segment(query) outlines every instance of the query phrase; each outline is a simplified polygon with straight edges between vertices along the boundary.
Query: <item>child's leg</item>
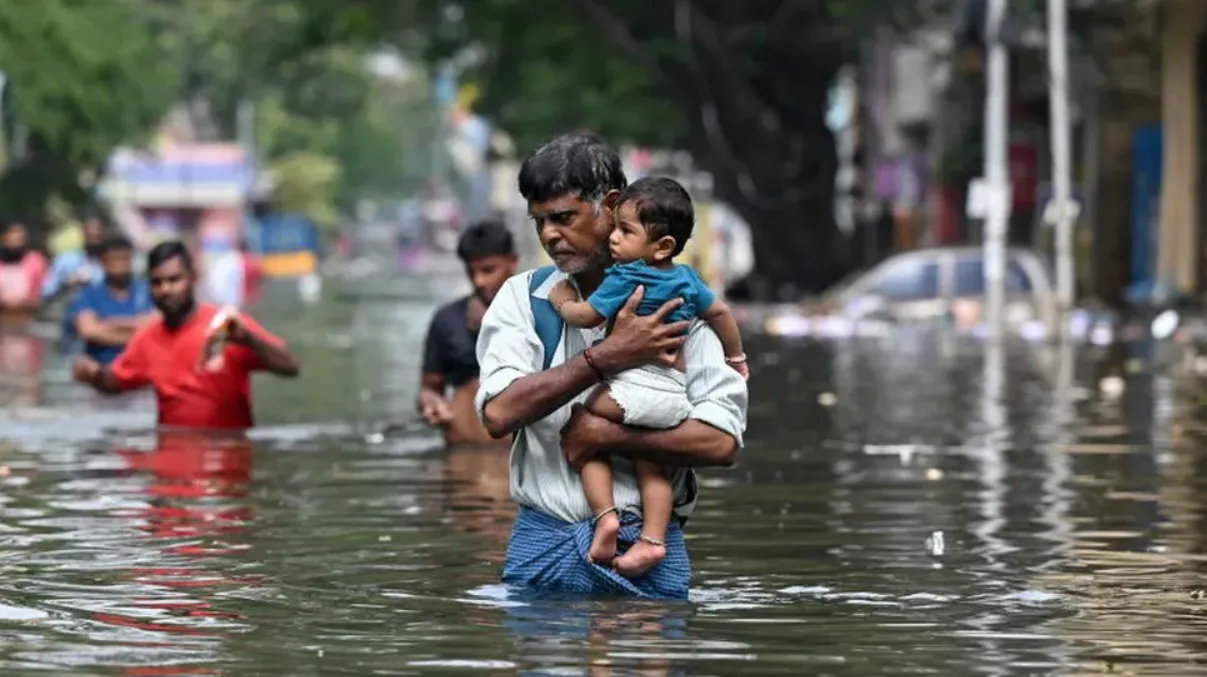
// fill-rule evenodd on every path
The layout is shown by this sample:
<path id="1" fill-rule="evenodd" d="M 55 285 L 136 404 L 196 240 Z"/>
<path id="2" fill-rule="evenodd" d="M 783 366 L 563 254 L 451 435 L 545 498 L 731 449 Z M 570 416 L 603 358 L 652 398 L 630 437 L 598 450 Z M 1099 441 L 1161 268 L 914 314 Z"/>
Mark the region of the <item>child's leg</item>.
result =
<path id="1" fill-rule="evenodd" d="M 643 513 L 643 526 L 640 539 L 621 556 L 615 559 L 615 569 L 628 578 L 639 578 L 663 560 L 666 553 L 665 542 L 666 534 L 673 510 L 673 490 L 670 480 L 663 468 L 647 461 L 635 461 L 634 466 L 641 493 Z"/>
<path id="2" fill-rule="evenodd" d="M 595 516 L 594 537 L 588 552 L 588 559 L 596 564 L 609 565 L 615 556 L 620 523 L 614 504 L 612 472 L 609 460 L 605 457 L 599 457 L 587 462 L 580 472 L 585 497 Z M 586 405 L 592 413 L 616 422 L 623 422 L 623 412 L 607 392 L 606 386 L 600 386 L 589 396 Z"/>

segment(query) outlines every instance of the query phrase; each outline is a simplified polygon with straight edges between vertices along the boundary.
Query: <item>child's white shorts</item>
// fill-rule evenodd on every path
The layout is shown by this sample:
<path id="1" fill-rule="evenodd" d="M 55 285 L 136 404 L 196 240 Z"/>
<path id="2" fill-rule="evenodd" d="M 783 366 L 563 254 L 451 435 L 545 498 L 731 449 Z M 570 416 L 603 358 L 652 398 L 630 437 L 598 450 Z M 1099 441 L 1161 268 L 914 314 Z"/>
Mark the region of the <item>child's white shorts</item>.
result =
<path id="1" fill-rule="evenodd" d="M 621 372 L 608 381 L 610 396 L 623 411 L 625 424 L 650 428 L 661 429 L 674 427 L 687 418 L 693 408 L 686 394 L 686 379 L 684 373 L 673 368 L 659 365 L 648 365 Z"/>

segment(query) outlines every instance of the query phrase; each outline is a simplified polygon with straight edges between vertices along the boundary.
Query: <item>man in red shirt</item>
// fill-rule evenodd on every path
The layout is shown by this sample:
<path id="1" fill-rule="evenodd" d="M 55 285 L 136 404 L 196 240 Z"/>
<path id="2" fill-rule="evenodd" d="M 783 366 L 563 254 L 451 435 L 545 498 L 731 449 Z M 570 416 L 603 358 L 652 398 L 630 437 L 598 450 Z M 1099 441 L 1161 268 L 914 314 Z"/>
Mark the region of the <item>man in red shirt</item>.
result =
<path id="1" fill-rule="evenodd" d="M 152 300 L 162 316 L 142 327 L 108 368 L 85 356 L 78 358 L 72 371 L 75 379 L 107 394 L 151 386 L 156 394 L 160 425 L 212 429 L 246 429 L 253 425 L 249 375 L 254 371 L 267 371 L 284 377 L 295 377 L 299 370 L 295 359 L 282 340 L 272 335 L 244 314 L 233 314 L 226 326 L 226 341 L 216 359 L 205 359 L 203 353 L 214 338 L 213 320 L 221 310 L 213 305 L 195 301 L 196 270 L 191 256 L 182 242 L 165 242 L 150 250 L 147 267 Z"/>

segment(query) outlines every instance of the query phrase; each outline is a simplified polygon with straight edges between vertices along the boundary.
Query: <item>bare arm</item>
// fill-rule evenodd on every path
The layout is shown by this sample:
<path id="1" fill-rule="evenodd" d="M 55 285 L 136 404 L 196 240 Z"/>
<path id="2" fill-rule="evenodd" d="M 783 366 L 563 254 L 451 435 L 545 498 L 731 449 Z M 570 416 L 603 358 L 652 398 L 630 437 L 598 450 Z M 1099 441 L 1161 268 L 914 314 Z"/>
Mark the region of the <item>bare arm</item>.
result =
<path id="1" fill-rule="evenodd" d="M 701 317 L 710 325 L 720 340 L 726 357 L 735 358 L 743 355 L 743 348 L 740 330 L 729 306 L 721 300 L 716 300 Z"/>
<path id="2" fill-rule="evenodd" d="M 443 426 L 451 422 L 453 417 L 450 406 L 445 397 L 445 380 L 443 374 L 438 372 L 424 372 L 421 376 L 421 383 L 416 402 L 416 409 L 428 425 Z"/>
<path id="3" fill-rule="evenodd" d="M 594 328 L 604 323 L 607 319 L 598 312 L 586 301 L 568 301 L 557 307 L 558 312 L 566 323 L 572 326 L 584 328 Z"/>
<path id="4" fill-rule="evenodd" d="M 426 402 L 430 402 L 433 398 L 444 401 L 445 382 L 443 374 L 436 372 L 425 372 L 421 374 L 421 381 L 419 393 L 417 400 L 417 408 L 422 411 Z"/>
<path id="5" fill-rule="evenodd" d="M 500 439 L 560 408 L 584 390 L 598 382 L 597 377 L 584 357 L 579 355 L 566 362 L 550 369 L 521 377 L 492 399 L 482 409 L 483 424 L 492 438 Z"/>
<path id="6" fill-rule="evenodd" d="M 583 328 L 594 328 L 605 322 L 606 318 L 595 309 L 588 301 L 579 299 L 577 291 L 567 280 L 563 280 L 549 292 L 548 299 L 567 325 Z"/>
<path id="7" fill-rule="evenodd" d="M 638 429 L 615 424 L 578 406 L 562 432 L 562 447 L 571 465 L 580 468 L 587 461 L 602 453 L 618 453 L 668 466 L 723 466 L 732 464 L 741 445 L 745 428 L 748 396 L 746 382 L 735 370 L 726 365 L 720 342 L 714 332 L 701 323 L 693 327 L 684 348 L 688 398 L 692 404 L 692 411 L 687 419 L 674 428 L 662 430 Z"/>
<path id="8" fill-rule="evenodd" d="M 136 384 L 123 387 L 123 383 L 118 379 L 111 368 L 102 366 L 91 358 L 81 355 L 75 361 L 72 368 L 73 379 L 79 382 L 85 384 L 102 393 L 111 394 L 119 393 L 125 390 L 132 389 Z"/>
<path id="9" fill-rule="evenodd" d="M 735 437 L 705 422 L 689 418 L 674 428 L 657 430 L 637 428 L 614 423 L 591 413 L 581 406 L 576 406 L 572 417 L 562 432 L 562 445 L 572 465 L 581 469 L 582 464 L 598 455 L 621 454 L 671 467 L 729 466 L 733 464 L 740 444 Z"/>
<path id="10" fill-rule="evenodd" d="M 298 376 L 300 369 L 295 357 L 286 345 L 269 342 L 254 332 L 249 332 L 243 344 L 259 357 L 265 370 L 278 376 L 293 378 Z"/>
<path id="11" fill-rule="evenodd" d="M 75 320 L 76 330 L 80 337 L 89 343 L 112 346 L 122 346 L 126 344 L 138 328 L 127 320 L 125 323 L 112 322 L 100 319 L 93 310 L 81 310 Z"/>
<path id="12" fill-rule="evenodd" d="M 85 382 L 96 390 L 103 393 L 110 394 L 122 393 L 123 389 L 111 370 L 107 367 L 102 367 L 93 377 Z"/>

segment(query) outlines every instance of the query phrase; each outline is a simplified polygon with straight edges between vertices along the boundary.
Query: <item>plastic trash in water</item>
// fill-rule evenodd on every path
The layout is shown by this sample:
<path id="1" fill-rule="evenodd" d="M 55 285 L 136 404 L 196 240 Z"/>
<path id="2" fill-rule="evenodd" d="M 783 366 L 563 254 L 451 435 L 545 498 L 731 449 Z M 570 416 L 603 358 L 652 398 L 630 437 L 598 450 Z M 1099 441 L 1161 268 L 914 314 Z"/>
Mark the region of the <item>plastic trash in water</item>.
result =
<path id="1" fill-rule="evenodd" d="M 1108 399 L 1115 399 L 1122 395 L 1126 388 L 1126 383 L 1123 378 L 1116 376 L 1107 376 L 1100 380 L 1099 385 L 1099 390 L 1104 397 Z"/>
<path id="2" fill-rule="evenodd" d="M 316 303 L 320 300 L 322 292 L 322 279 L 317 273 L 311 273 L 300 278 L 298 282 L 298 289 L 301 300 L 306 304 L 311 305 Z"/>
<path id="3" fill-rule="evenodd" d="M 1114 342 L 1114 333 L 1111 327 L 1105 324 L 1096 324 L 1091 330 L 1089 336 L 1090 343 L 1099 346 L 1107 346 Z"/>
<path id="4" fill-rule="evenodd" d="M 1166 310 L 1158 315 L 1153 321 L 1151 325 L 1151 332 L 1153 337 L 1159 340 L 1164 340 L 1172 337 L 1178 327 L 1180 320 L 1178 313 L 1173 310 Z"/>
<path id="5" fill-rule="evenodd" d="M 903 466 L 911 463 L 915 455 L 933 454 L 937 449 L 932 445 L 908 443 L 910 444 L 886 444 L 882 445 L 866 444 L 862 448 L 865 454 L 877 456 L 898 456 Z"/>
<path id="6" fill-rule="evenodd" d="M 938 557 L 943 555 L 945 551 L 944 533 L 940 530 L 936 530 L 927 538 L 924 544 L 928 552 L 933 556 Z"/>

